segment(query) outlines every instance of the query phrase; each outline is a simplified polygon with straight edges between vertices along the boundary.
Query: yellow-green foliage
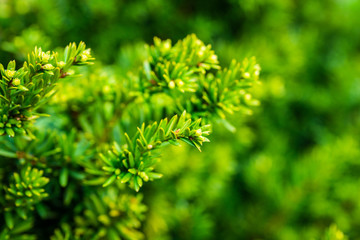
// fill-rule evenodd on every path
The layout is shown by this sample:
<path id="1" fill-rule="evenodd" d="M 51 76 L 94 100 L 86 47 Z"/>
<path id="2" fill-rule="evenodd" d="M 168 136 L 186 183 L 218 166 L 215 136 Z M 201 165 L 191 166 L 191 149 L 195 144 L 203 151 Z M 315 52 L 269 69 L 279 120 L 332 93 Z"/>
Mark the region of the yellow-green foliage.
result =
<path id="1" fill-rule="evenodd" d="M 104 225 L 104 217 L 97 218 L 110 209 L 108 200 L 101 201 L 99 211 L 88 197 L 101 199 L 109 188 L 118 188 L 129 200 L 138 193 L 119 180 L 104 188 L 101 186 L 117 171 L 106 165 L 107 160 L 120 166 L 120 175 L 127 171 L 118 160 L 128 148 L 124 132 L 133 140 L 139 137 L 137 127 L 152 126 L 155 121 L 181 114 L 186 110 L 186 118 L 212 125 L 211 143 L 203 145 L 201 153 L 188 146 L 161 148 L 151 153 L 156 162 L 153 172 L 163 174 L 161 179 L 146 183 L 139 190 L 145 199 L 138 206 L 146 205 L 148 210 L 134 209 L 133 212 L 143 212 L 141 227 L 132 225 L 130 231 L 141 232 L 146 239 L 343 239 L 356 239 L 360 238 L 359 171 L 359 159 L 360 53 L 359 48 L 360 2 L 355 0 L 250 0 L 198 1 L 136 0 L 131 1 L 73 0 L 54 1 L 42 0 L 1 0 L 0 5 L 0 61 L 7 69 L 7 63 L 16 58 L 17 71 L 36 46 L 58 52 L 61 59 L 63 50 L 59 46 L 83 40 L 91 47 L 98 61 L 91 67 L 72 68 L 71 75 L 57 81 L 57 93 L 45 103 L 30 113 L 35 116 L 46 114 L 52 116 L 19 123 L 16 119 L 10 123 L 16 138 L 0 137 L 0 184 L 3 188 L 0 197 L 0 206 L 12 203 L 4 198 L 15 173 L 30 165 L 35 169 L 44 170 L 44 176 L 50 179 L 43 189 L 50 195 L 27 210 L 27 221 L 14 212 L 0 213 L 1 239 L 6 236 L 47 239 L 51 236 L 55 239 L 87 238 L 97 233 L 105 239 L 111 237 L 103 229 L 110 229 L 122 238 L 126 238 L 115 226 L 120 218 L 109 225 Z M 27 95 L 30 91 L 22 91 L 23 81 L 14 81 L 13 94 Z M 115 142 L 120 146 L 120 154 L 113 157 Z M 140 218 L 123 214 L 131 222 L 138 222 Z M 7 225 L 10 214 L 15 225 L 11 230 Z M 256 77 L 261 65 L 261 85 Z M 29 138 L 29 130 L 37 139 Z M 158 36 L 153 44 L 153 36 Z M 231 81 L 218 81 L 227 78 Z M 104 154 L 105 160 L 98 153 Z"/>
<path id="2" fill-rule="evenodd" d="M 193 34 L 171 46 L 170 40 L 154 39 L 154 45 L 145 47 L 147 53 L 140 67 L 125 75 L 117 76 L 113 67 L 97 67 L 84 69 L 81 76 L 69 68 L 73 65 L 89 65 L 93 59 L 84 43 L 68 45 L 59 58 L 57 53 L 44 52 L 37 47 L 22 68 L 16 70 L 14 61 L 10 62 L 7 69 L 2 69 L 2 97 L 1 107 L 5 129 L 0 139 L 3 174 L 1 180 L 9 186 L 4 188 L 6 195 L 2 202 L 2 210 L 6 225 L 2 229 L 3 238 L 28 238 L 28 228 L 33 227 L 31 238 L 49 237 L 56 239 L 72 237 L 76 239 L 142 239 L 145 235 L 140 229 L 147 208 L 141 201 L 141 195 L 133 196 L 132 188 L 138 193 L 145 183 L 160 178 L 164 175 L 156 170 L 161 147 L 170 144 L 178 146 L 183 142 L 201 151 L 203 143 L 210 142 L 211 123 L 215 120 L 227 123 L 225 112 L 232 113 L 259 103 L 252 99 L 249 89 L 257 82 L 260 68 L 254 58 L 238 63 L 234 60 L 228 68 L 222 69 L 213 50 L 206 46 Z M 45 231 L 41 223 L 35 222 L 38 218 L 45 224 L 48 219 L 56 219 L 51 232 Z M 17 135 L 9 131 L 13 118 L 28 122 L 25 126 L 16 124 Z M 28 221 L 21 231 L 15 227 L 20 220 L 18 216 Z M 44 113 L 50 113 L 47 117 L 41 117 Z M 106 74 L 96 75 L 103 70 Z M 57 209 L 50 210 L 54 204 Z M 165 105 L 157 104 L 167 101 Z M 74 221 L 74 226 L 68 221 Z M 17 104 L 19 98 L 23 100 Z"/>

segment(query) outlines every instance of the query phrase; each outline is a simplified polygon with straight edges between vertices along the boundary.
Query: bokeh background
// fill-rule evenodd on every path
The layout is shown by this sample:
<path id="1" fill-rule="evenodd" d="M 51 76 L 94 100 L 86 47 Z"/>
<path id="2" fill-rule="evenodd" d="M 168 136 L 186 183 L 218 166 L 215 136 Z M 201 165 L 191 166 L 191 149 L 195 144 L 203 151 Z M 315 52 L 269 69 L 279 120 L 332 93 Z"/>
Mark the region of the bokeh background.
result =
<path id="1" fill-rule="evenodd" d="M 211 43 L 224 67 L 234 58 L 239 60 L 255 55 L 262 69 L 261 76 L 262 86 L 256 89 L 255 93 L 262 103 L 251 116 L 237 114 L 229 118 L 236 129 L 234 133 L 221 126 L 215 126 L 211 144 L 204 147 L 203 154 L 186 147 L 168 149 L 159 167 L 164 174 L 164 178 L 149 185 L 144 192 L 144 201 L 149 207 L 143 229 L 148 239 L 322 239 L 327 231 L 334 231 L 333 239 L 343 239 L 343 235 L 335 229 L 335 225 L 351 239 L 360 239 L 360 42 L 360 1 L 354 0 L 205 0 L 131 0 L 0 0 L 0 62 L 5 63 L 13 59 L 22 61 L 35 45 L 48 49 L 64 46 L 71 42 L 85 41 L 92 49 L 99 65 L 109 66 L 125 74 L 134 67 L 136 57 L 144 43 L 151 43 L 154 36 L 175 41 L 184 38 L 187 34 L 194 33 L 206 43 Z"/>

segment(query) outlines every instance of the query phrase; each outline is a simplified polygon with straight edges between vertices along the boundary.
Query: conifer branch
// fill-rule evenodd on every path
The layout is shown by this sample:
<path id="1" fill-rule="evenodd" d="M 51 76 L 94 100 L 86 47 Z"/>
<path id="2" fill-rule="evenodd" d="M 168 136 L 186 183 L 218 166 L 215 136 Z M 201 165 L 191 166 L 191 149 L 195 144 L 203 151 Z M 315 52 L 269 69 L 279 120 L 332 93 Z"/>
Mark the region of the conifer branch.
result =
<path id="1" fill-rule="evenodd" d="M 63 61 L 59 61 L 57 53 L 44 52 L 37 47 L 21 68 L 16 70 L 15 62 L 10 62 L 6 69 L 0 64 L 0 157 L 9 161 L 3 161 L 0 179 L 6 186 L 0 200 L 5 221 L 0 232 L 0 238 L 35 237 L 27 234 L 35 222 L 49 219 L 48 207 L 61 202 L 67 211 L 64 218 L 72 220 L 73 225 L 59 222 L 51 239 L 83 238 L 116 239 L 140 239 L 144 237 L 139 229 L 146 210 L 139 193 L 135 197 L 128 193 L 127 185 L 138 192 L 145 182 L 161 178 L 162 174 L 154 170 L 159 159 L 159 149 L 168 144 L 178 145 L 182 141 L 200 150 L 204 142 L 210 142 L 207 137 L 210 133 L 212 118 L 225 119 L 225 114 L 243 110 L 248 112 L 248 107 L 257 105 L 258 101 L 253 99 L 249 90 L 258 82 L 260 68 L 254 58 L 240 62 L 233 61 L 227 69 L 221 69 L 217 56 L 210 45 L 206 45 L 194 35 L 189 36 L 173 45 L 170 40 L 154 39 L 154 45 L 147 48 L 147 58 L 139 72 L 118 78 L 111 67 L 92 70 L 77 82 L 62 81 L 59 93 L 41 110 L 59 115 L 55 123 L 45 119 L 32 128 L 31 123 L 41 115 L 36 110 L 49 100 L 55 93 L 60 80 L 71 75 L 71 67 L 91 64 L 93 59 L 83 43 L 78 46 L 71 44 L 65 48 Z M 124 138 L 118 137 L 135 126 L 139 120 L 150 124 L 142 124 L 135 134 L 124 134 Z M 158 107 L 157 101 L 167 100 L 165 107 Z M 63 213 L 54 213 L 59 219 L 63 217 Z M 169 121 L 165 116 L 173 116 Z M 163 119 L 157 123 L 153 119 Z"/>
<path id="2" fill-rule="evenodd" d="M 190 145 L 196 147 L 200 152 L 203 142 L 210 142 L 207 137 L 210 133 L 210 125 L 200 126 L 201 118 L 193 122 L 189 119 L 186 119 L 186 112 L 184 111 L 180 118 L 176 115 L 170 120 L 164 119 L 159 122 L 146 126 L 143 124 L 138 130 L 134 137 L 130 138 L 126 133 L 125 136 L 127 144 L 121 147 L 116 142 L 106 155 L 100 154 L 100 157 L 104 164 L 102 173 L 96 170 L 86 169 L 90 173 L 101 175 L 106 174 L 111 176 L 103 183 L 104 188 L 118 179 L 123 183 L 127 183 L 138 192 L 144 181 L 154 180 L 161 177 L 161 174 L 153 172 L 157 160 L 154 151 L 165 144 L 168 143 L 175 145 L 179 145 L 178 141 L 180 140 Z"/>
<path id="3" fill-rule="evenodd" d="M 57 52 L 43 52 L 41 48 L 36 48 L 32 53 L 28 55 L 28 60 L 24 63 L 22 67 L 16 70 L 16 61 L 9 62 L 6 69 L 0 63 L 0 71 L 1 75 L 0 84 L 0 135 L 8 135 L 13 137 L 17 134 L 27 134 L 32 135 L 29 129 L 30 122 L 44 114 L 35 113 L 38 108 L 54 95 L 56 85 L 59 79 L 68 76 L 70 67 L 74 65 L 85 65 L 92 64 L 93 58 L 83 42 L 81 42 L 78 46 L 74 43 L 68 45 L 64 51 L 64 61 L 59 60 Z"/>
<path id="4" fill-rule="evenodd" d="M 214 51 L 211 49 L 211 45 L 206 45 L 193 34 L 188 36 L 184 40 L 178 41 L 173 47 L 170 40 L 166 40 L 162 41 L 158 38 L 154 38 L 154 45 L 147 46 L 148 52 L 148 60 L 144 64 L 140 79 L 140 83 L 143 92 L 147 92 L 151 95 L 159 93 L 164 93 L 170 96 L 175 103 L 178 113 L 181 113 L 184 109 L 191 113 L 193 118 L 203 118 L 207 120 L 210 118 L 218 118 L 225 123 L 226 114 L 232 114 L 238 110 L 251 115 L 251 107 L 259 105 L 259 101 L 253 98 L 250 89 L 259 82 L 260 67 L 256 62 L 255 58 L 245 59 L 241 62 L 233 60 L 228 68 L 222 69 L 219 64 L 218 58 Z"/>
<path id="5" fill-rule="evenodd" d="M 44 198 L 48 197 L 48 193 L 46 193 L 43 187 L 49 182 L 49 178 L 43 177 L 43 171 L 29 166 L 21 169 L 20 175 L 15 172 L 12 177 L 9 187 L 5 188 L 6 193 L 5 198 L 7 202 L 5 208 L 6 214 L 6 218 L 5 218 L 7 226 L 11 229 L 14 227 L 13 222 L 14 217 L 12 210 L 16 212 L 18 216 L 25 220 L 27 218 L 27 214 L 28 210 L 34 210 L 34 205 L 40 202 Z"/>

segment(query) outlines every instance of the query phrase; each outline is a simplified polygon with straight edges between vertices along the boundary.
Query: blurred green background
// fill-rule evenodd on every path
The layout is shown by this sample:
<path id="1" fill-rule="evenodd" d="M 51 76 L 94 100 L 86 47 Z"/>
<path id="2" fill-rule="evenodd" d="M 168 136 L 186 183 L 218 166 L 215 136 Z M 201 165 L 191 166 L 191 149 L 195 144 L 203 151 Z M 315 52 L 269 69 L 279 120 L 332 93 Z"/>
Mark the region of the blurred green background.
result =
<path id="1" fill-rule="evenodd" d="M 262 68 L 261 76 L 262 86 L 255 91 L 262 103 L 251 116 L 237 115 L 230 117 L 237 131 L 233 133 L 219 126 L 214 127 L 215 131 L 211 139 L 212 143 L 204 147 L 203 154 L 185 147 L 170 149 L 164 154 L 164 159 L 159 167 L 164 174 L 164 178 L 149 185 L 144 192 L 144 201 L 149 207 L 143 229 L 148 239 L 321 239 L 330 226 L 335 224 L 351 239 L 360 239 L 360 151 L 359 147 L 360 103 L 360 0 L 224 0 L 220 1 L 206 0 L 149 0 L 145 1 L 95 0 L 0 0 L 0 61 L 4 64 L 13 59 L 22 61 L 35 45 L 48 49 L 66 45 L 70 42 L 85 41 L 92 49 L 99 65 L 110 65 L 124 74 L 134 67 L 136 57 L 144 42 L 151 43 L 154 36 L 175 41 L 184 38 L 187 34 L 194 33 L 203 41 L 211 44 L 225 66 L 234 58 L 241 59 L 255 55 Z M 338 231 L 332 239 L 344 239 Z"/>

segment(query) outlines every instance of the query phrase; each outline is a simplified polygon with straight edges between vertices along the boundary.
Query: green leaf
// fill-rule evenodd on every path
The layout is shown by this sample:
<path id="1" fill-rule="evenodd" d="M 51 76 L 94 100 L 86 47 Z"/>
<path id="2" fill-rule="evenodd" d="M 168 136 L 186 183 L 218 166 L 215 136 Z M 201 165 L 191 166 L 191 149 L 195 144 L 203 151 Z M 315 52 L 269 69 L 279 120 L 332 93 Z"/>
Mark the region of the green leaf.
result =
<path id="1" fill-rule="evenodd" d="M 147 174 L 150 179 L 158 179 L 162 178 L 163 174 L 153 172 L 150 172 L 148 173 Z"/>
<path id="2" fill-rule="evenodd" d="M 16 63 L 15 60 L 13 60 L 9 62 L 7 68 L 9 70 L 13 70 L 14 71 L 16 67 Z"/>
<path id="3" fill-rule="evenodd" d="M 3 149 L 0 149 L 0 156 L 11 158 L 16 158 L 18 157 L 16 153 L 7 151 Z"/>
<path id="4" fill-rule="evenodd" d="M 146 139 L 143 134 L 143 131 L 139 128 L 137 128 L 142 141 L 143 141 L 146 146 L 148 144 Z"/>
<path id="5" fill-rule="evenodd" d="M 33 105 L 37 104 L 40 100 L 41 98 L 39 94 L 38 94 L 36 95 L 35 95 L 31 101 L 31 105 Z"/>
<path id="6" fill-rule="evenodd" d="M 163 128 L 159 128 L 159 137 L 160 141 L 164 141 L 166 137 L 165 132 Z"/>
<path id="7" fill-rule="evenodd" d="M 17 222 L 14 227 L 12 231 L 11 230 L 12 234 L 17 234 L 25 232 L 29 230 L 33 227 L 33 220 L 31 219 L 29 219 L 25 221 L 17 221 Z"/>
<path id="8" fill-rule="evenodd" d="M 191 119 L 188 119 L 182 126 L 178 126 L 181 127 L 179 131 L 180 134 L 184 132 L 186 128 L 188 128 L 189 127 L 191 123 Z"/>
<path id="9" fill-rule="evenodd" d="M 121 183 L 126 183 L 127 182 L 132 178 L 133 174 L 131 173 L 126 173 L 121 179 Z"/>
<path id="10" fill-rule="evenodd" d="M 131 168 L 135 167 L 135 162 L 133 154 L 130 152 L 129 153 L 129 157 L 128 155 L 129 159 L 129 163 Z"/>
<path id="11" fill-rule="evenodd" d="M 196 147 L 196 145 L 190 140 L 186 138 L 180 138 L 180 140 L 190 145 L 191 146 Z"/>
<path id="12" fill-rule="evenodd" d="M 136 176 L 137 182 L 140 188 L 141 186 L 142 188 L 143 183 L 142 178 L 140 176 Z"/>
<path id="13" fill-rule="evenodd" d="M 137 139 L 136 142 L 138 147 L 140 151 L 145 151 L 146 149 L 146 148 L 140 140 L 141 139 Z"/>
<path id="14" fill-rule="evenodd" d="M 179 119 L 177 126 L 177 128 L 180 128 L 178 129 L 182 128 L 183 124 L 184 125 L 186 118 L 186 111 L 184 110 Z M 190 118 L 188 121 L 192 122 L 191 121 Z"/>
<path id="15" fill-rule="evenodd" d="M 17 86 L 17 88 L 23 91 L 29 91 L 29 89 L 22 85 L 18 85 L 20 86 Z"/>
<path id="16" fill-rule="evenodd" d="M 15 135 L 15 133 L 12 128 L 5 128 L 5 130 L 6 134 L 12 137 L 16 136 Z"/>
<path id="17" fill-rule="evenodd" d="M 147 78 L 149 81 L 151 78 L 151 69 L 150 65 L 148 61 L 144 61 L 143 68 L 144 66 L 144 71 Z"/>
<path id="18" fill-rule="evenodd" d="M 22 219 L 26 220 L 27 218 L 26 214 L 24 209 L 20 208 L 17 208 L 15 209 L 17 213 Z"/>
<path id="19" fill-rule="evenodd" d="M 170 134 L 171 130 L 173 130 L 174 127 L 178 118 L 178 116 L 176 115 L 174 116 L 173 116 L 168 125 L 166 131 L 166 136 Z"/>
<path id="20" fill-rule="evenodd" d="M 123 134 L 125 135 L 126 143 L 127 141 L 128 148 L 130 151 L 134 151 L 134 147 L 130 138 L 127 133 Z"/>
<path id="21" fill-rule="evenodd" d="M 106 187 L 111 184 L 116 180 L 116 175 L 115 174 L 113 175 L 112 176 L 108 178 L 102 186 L 105 187 Z"/>
<path id="22" fill-rule="evenodd" d="M 62 187 L 66 187 L 68 182 L 68 178 L 69 172 L 67 168 L 63 168 L 60 173 L 59 180 L 60 184 Z"/>
<path id="23" fill-rule="evenodd" d="M 9 229 L 13 229 L 14 225 L 14 223 L 12 215 L 9 211 L 5 211 L 4 215 L 6 224 L 7 225 Z"/>
<path id="24" fill-rule="evenodd" d="M 140 187 L 138 183 L 137 176 L 135 176 L 134 179 L 134 188 L 137 193 L 140 189 Z"/>
<path id="25" fill-rule="evenodd" d="M 201 152 L 201 146 L 198 142 L 194 140 L 195 141 L 192 141 L 197 149 Z"/>
<path id="26" fill-rule="evenodd" d="M 1 95 L 0 94 L 0 98 L 7 102 L 7 103 L 11 103 L 10 102 L 5 96 Z"/>

